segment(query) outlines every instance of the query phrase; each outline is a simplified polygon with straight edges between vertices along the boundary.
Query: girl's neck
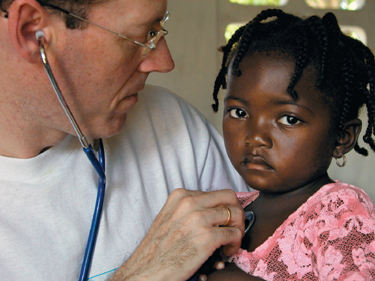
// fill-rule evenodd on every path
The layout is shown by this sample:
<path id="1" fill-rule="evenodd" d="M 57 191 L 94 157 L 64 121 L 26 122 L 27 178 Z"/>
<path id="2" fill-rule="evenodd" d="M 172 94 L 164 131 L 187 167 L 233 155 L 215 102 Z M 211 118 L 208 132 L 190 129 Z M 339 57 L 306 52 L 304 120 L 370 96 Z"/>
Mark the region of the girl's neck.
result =
<path id="1" fill-rule="evenodd" d="M 327 172 L 318 178 L 302 186 L 292 190 L 285 192 L 279 193 L 275 192 L 271 192 L 259 191 L 259 195 L 256 201 L 261 201 L 265 204 L 275 204 L 279 202 L 284 206 L 286 201 L 288 204 L 296 205 L 297 208 L 307 201 L 307 199 L 320 189 L 324 185 L 335 182 L 331 179 L 330 179 Z"/>
<path id="2" fill-rule="evenodd" d="M 274 193 L 260 192 L 258 198 L 245 209 L 247 211 L 253 211 L 255 215 L 255 221 L 248 235 L 243 239 L 244 245 L 249 251 L 253 251 L 267 240 L 286 219 L 293 213 L 323 186 L 333 182 L 326 173 L 324 176 L 300 188 L 284 193 Z"/>

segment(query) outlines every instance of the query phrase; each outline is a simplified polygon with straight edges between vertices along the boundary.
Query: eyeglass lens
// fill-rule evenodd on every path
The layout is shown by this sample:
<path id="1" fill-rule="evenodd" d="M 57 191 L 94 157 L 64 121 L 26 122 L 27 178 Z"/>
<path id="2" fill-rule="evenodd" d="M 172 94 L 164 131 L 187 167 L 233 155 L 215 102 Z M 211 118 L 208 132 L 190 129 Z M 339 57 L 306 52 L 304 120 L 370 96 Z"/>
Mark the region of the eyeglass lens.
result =
<path id="1" fill-rule="evenodd" d="M 147 48 L 144 48 L 142 55 L 144 57 L 146 57 L 149 53 L 150 51 L 155 49 L 157 44 L 160 40 L 166 33 L 163 29 L 157 33 L 155 37 L 154 37 L 148 42 L 147 43 Z"/>
<path id="2" fill-rule="evenodd" d="M 169 32 L 165 30 L 164 27 L 165 22 L 169 19 L 170 15 L 171 14 L 167 11 L 164 17 L 161 21 L 160 24 L 162 29 L 153 37 L 147 42 L 147 48 L 145 48 L 142 54 L 143 57 L 146 57 L 149 53 L 150 51 L 155 49 L 157 44 L 163 36 L 167 35 L 168 33 Z"/>

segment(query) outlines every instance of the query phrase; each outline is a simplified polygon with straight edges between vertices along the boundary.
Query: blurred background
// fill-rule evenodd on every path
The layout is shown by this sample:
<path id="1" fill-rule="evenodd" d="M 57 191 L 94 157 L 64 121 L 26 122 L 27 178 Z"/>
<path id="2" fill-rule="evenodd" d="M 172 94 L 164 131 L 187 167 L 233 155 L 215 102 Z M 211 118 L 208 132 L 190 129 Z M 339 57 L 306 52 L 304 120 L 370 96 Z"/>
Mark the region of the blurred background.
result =
<path id="1" fill-rule="evenodd" d="M 375 0 L 169 0 L 168 9 L 172 15 L 165 26 L 169 31 L 167 41 L 176 65 L 175 69 L 167 74 L 152 73 L 148 81 L 149 84 L 159 85 L 170 89 L 193 105 L 222 133 L 221 127 L 224 91 L 220 92 L 220 105 L 218 114 L 214 114 L 211 108 L 213 84 L 220 67 L 221 59 L 221 53 L 217 51 L 218 47 L 225 44 L 227 39 L 241 25 L 252 19 L 261 11 L 268 8 L 278 8 L 299 15 L 311 15 L 315 14 L 321 16 L 330 11 L 335 13 L 343 30 L 352 36 L 362 41 L 375 52 Z M 375 153 L 370 150 L 368 157 L 363 157 L 353 151 L 347 154 L 348 164 L 344 167 L 339 169 L 333 160 L 328 174 L 334 179 L 353 184 L 363 189 L 375 200 Z M 367 112 L 363 112 L 361 117 L 365 122 Z M 362 135 L 359 144 L 363 146 Z"/>

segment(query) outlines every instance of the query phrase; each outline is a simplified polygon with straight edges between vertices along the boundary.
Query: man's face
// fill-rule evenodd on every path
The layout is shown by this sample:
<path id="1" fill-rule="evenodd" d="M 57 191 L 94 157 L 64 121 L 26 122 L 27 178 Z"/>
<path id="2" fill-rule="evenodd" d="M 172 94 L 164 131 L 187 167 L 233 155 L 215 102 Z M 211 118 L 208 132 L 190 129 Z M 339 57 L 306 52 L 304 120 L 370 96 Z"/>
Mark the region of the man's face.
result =
<path id="1" fill-rule="evenodd" d="M 56 40 L 58 51 L 61 55 L 56 57 L 54 63 L 54 71 L 63 94 L 67 102 L 84 134 L 91 138 L 109 137 L 117 133 L 124 124 L 127 112 L 134 106 L 138 98 L 137 92 L 143 89 L 149 73 L 153 71 L 162 72 L 169 72 L 175 67 L 164 37 L 159 42 L 155 50 L 153 50 L 143 59 L 142 54 L 144 48 L 96 26 L 89 24 L 85 30 L 63 30 L 64 36 L 60 43 L 58 34 Z M 144 43 L 150 30 L 158 31 L 161 29 L 160 22 L 167 10 L 167 2 L 163 0 L 111 0 L 108 2 L 93 6 L 89 11 L 88 19 L 94 23 L 121 34 L 134 40 Z M 73 133 L 70 124 L 66 122 L 60 129 Z"/>

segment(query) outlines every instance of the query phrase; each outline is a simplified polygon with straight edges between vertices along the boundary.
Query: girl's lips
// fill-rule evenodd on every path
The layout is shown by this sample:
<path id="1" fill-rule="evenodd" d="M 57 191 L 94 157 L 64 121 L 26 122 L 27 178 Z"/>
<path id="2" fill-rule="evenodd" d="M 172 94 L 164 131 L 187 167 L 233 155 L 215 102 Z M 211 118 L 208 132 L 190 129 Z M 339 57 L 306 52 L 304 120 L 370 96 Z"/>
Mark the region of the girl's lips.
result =
<path id="1" fill-rule="evenodd" d="M 268 170 L 273 170 L 273 169 L 262 157 L 258 156 L 255 156 L 249 155 L 247 156 L 246 156 L 241 164 L 242 166 L 246 166 L 248 169 L 255 170 L 259 170 L 263 171 Z"/>

